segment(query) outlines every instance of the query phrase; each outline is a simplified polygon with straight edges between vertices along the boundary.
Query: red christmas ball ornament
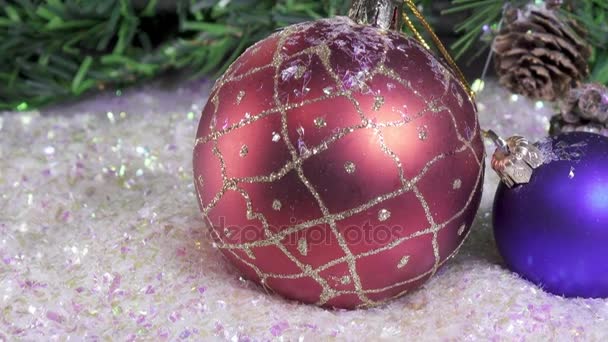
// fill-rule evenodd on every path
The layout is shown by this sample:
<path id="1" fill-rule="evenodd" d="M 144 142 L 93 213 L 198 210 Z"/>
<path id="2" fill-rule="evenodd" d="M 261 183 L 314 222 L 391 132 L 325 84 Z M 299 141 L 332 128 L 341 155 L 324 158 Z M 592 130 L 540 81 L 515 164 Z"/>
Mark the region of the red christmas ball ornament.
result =
<path id="1" fill-rule="evenodd" d="M 399 3 L 391 1 L 360 1 L 353 5 L 350 18 L 340 17 L 289 26 L 249 48 L 215 84 L 201 118 L 194 150 L 194 176 L 201 209 L 209 223 L 217 246 L 244 276 L 285 297 L 328 307 L 353 308 L 377 305 L 419 287 L 448 259 L 455 254 L 467 234 L 479 205 L 483 178 L 483 146 L 474 103 L 453 72 L 416 41 L 389 28 L 399 26 Z"/>

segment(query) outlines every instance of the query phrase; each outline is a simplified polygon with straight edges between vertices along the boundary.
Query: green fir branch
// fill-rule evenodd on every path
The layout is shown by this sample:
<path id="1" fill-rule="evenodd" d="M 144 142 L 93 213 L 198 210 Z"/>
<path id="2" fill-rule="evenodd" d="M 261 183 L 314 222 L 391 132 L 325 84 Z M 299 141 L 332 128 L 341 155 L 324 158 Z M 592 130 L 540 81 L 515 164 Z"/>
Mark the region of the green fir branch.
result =
<path id="1" fill-rule="evenodd" d="M 74 97 L 93 90 L 122 86 L 157 75 L 168 70 L 192 70 L 195 75 L 222 71 L 251 44 L 263 38 L 279 27 L 301 21 L 346 13 L 347 0 L 289 0 L 275 1 L 241 0 L 221 1 L 199 0 L 177 0 L 160 10 L 158 1 L 98 0 L 0 0 L 0 103 L 0 109 L 31 108 Z"/>
<path id="2" fill-rule="evenodd" d="M 591 0 L 587 1 L 571 1 L 563 11 L 564 15 L 572 17 L 580 23 L 584 25 L 588 34 L 588 39 L 592 46 L 592 55 L 590 61 L 590 71 L 591 69 L 590 81 L 592 81 L 608 85 L 608 0 Z"/>

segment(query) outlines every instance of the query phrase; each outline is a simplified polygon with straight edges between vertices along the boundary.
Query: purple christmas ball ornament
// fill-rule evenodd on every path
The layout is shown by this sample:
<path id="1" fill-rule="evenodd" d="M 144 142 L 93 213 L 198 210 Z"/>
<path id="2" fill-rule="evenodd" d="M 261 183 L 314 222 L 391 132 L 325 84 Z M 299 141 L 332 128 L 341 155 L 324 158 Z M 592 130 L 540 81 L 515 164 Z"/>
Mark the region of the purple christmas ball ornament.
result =
<path id="1" fill-rule="evenodd" d="M 496 193 L 493 212 L 494 234 L 499 251 L 508 267 L 512 270 L 551 293 L 568 297 L 580 297 L 593 298 L 608 297 L 608 138 L 595 134 L 578 132 L 559 135 L 537 145 L 542 161 L 533 171 L 528 183 L 515 185 L 511 188 L 501 182 Z"/>

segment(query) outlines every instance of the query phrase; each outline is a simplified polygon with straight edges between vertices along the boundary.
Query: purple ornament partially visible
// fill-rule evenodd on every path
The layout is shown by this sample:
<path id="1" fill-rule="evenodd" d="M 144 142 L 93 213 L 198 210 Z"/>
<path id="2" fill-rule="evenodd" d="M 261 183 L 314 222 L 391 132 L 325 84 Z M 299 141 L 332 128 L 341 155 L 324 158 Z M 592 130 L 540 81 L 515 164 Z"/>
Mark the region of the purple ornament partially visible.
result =
<path id="1" fill-rule="evenodd" d="M 591 298 L 608 297 L 608 138 L 595 134 L 578 132 L 564 134 L 553 137 L 540 147 L 543 155 L 550 158 L 533 172 L 530 182 L 510 188 L 500 182 L 494 201 L 493 218 L 495 238 L 500 252 L 509 268 L 549 292 L 568 297 L 582 297 Z"/>

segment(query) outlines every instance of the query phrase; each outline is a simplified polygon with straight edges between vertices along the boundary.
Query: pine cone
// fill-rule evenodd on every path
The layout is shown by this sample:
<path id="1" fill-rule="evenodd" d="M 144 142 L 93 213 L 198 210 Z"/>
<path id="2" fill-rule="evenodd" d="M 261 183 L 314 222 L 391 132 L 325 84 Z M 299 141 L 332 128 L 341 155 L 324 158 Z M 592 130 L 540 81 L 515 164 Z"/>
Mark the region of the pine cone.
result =
<path id="1" fill-rule="evenodd" d="M 551 129 L 550 134 L 555 135 L 564 132 L 580 131 L 597 133 L 608 137 L 608 88 L 596 83 L 587 83 L 578 88 L 570 90 L 568 96 L 560 104 L 560 114 L 554 116 L 551 121 Z"/>
<path id="2" fill-rule="evenodd" d="M 591 51 L 590 47 L 584 38 L 586 33 L 572 20 L 560 17 L 556 11 L 547 9 L 545 5 L 528 5 L 524 10 L 509 6 L 505 9 L 503 27 L 495 39 L 492 48 L 495 54 L 495 65 L 500 83 L 513 92 L 535 99 L 552 101 L 565 95 L 572 87 L 576 87 L 588 74 L 588 61 Z"/>

